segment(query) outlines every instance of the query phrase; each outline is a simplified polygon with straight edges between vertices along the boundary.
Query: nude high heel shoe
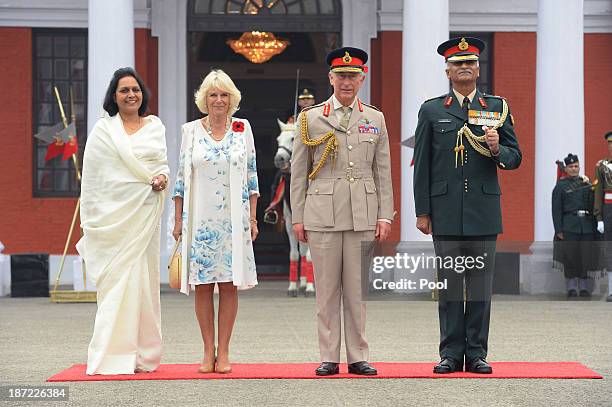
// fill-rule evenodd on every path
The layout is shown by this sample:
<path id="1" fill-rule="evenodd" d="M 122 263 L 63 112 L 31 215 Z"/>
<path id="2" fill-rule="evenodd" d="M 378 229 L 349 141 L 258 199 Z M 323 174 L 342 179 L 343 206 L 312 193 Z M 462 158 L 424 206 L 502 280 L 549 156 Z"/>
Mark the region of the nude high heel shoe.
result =
<path id="1" fill-rule="evenodd" d="M 221 365 L 217 362 L 215 369 L 215 372 L 221 374 L 228 374 L 232 372 L 232 368 L 230 363 L 224 366 L 225 365 Z"/>
<path id="2" fill-rule="evenodd" d="M 206 364 L 204 359 L 201 365 L 198 369 L 199 374 L 200 373 L 211 373 L 215 372 L 216 356 L 214 356 L 214 357 L 211 362 L 211 363 Z"/>
<path id="3" fill-rule="evenodd" d="M 201 373 L 212 373 L 215 371 L 215 367 L 216 359 L 213 359 L 213 361 L 211 363 L 207 364 L 203 361 L 201 365 L 198 369 L 198 372 Z"/>

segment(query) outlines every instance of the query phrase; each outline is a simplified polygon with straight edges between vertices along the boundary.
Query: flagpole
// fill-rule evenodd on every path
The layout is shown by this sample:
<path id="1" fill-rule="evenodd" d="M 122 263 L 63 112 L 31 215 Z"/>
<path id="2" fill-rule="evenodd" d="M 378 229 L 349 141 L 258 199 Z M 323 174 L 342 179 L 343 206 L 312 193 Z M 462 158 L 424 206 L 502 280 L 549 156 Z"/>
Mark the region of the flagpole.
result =
<path id="1" fill-rule="evenodd" d="M 73 137 L 77 137 L 76 134 L 76 115 L 74 109 L 74 101 L 73 88 L 71 85 L 70 90 L 70 97 L 71 111 L 71 115 L 72 123 L 74 123 L 75 129 L 75 136 Z M 81 180 L 81 174 L 80 174 L 78 162 L 77 157 L 78 150 L 77 148 L 77 152 L 73 153 L 72 156 L 73 163 L 75 167 L 77 179 L 79 183 Z"/>
<path id="2" fill-rule="evenodd" d="M 67 239 L 65 245 L 62 256 L 57 277 L 54 286 L 54 291 L 57 291 L 57 289 L 63 269 L 67 253 L 72 236 L 80 206 L 80 199 L 78 199 L 73 216 Z"/>
<path id="3" fill-rule="evenodd" d="M 72 236 L 80 206 L 80 198 L 78 198 L 72 220 L 60 263 L 59 270 L 54 286 L 54 292 L 56 292 L 65 263 L 67 253 Z M 54 90 L 63 123 L 65 128 L 68 128 L 68 122 L 63 107 L 58 89 L 55 85 Z M 80 182 L 81 176 L 76 158 L 76 154 L 73 152 L 72 157 L 76 172 L 77 182 Z M 75 117 L 73 108 L 71 107 L 72 111 L 71 112 L 73 116 L 73 122 Z M 71 93 L 71 105 L 72 103 L 72 91 Z"/>
<path id="4" fill-rule="evenodd" d="M 74 95 L 73 88 L 74 87 L 70 86 L 70 104 L 71 120 L 75 127 L 75 137 L 77 137 L 76 128 L 76 115 L 74 107 Z M 81 262 L 82 267 L 83 283 L 83 290 L 87 290 L 86 266 L 84 262 Z M 78 163 L 76 155 L 78 152 L 78 147 L 77 150 L 72 156 L 73 162 L 76 168 L 78 168 Z M 77 203 L 77 209 L 75 209 L 75 215 L 73 218 L 73 223 L 75 222 L 76 216 L 76 212 L 80 205 L 80 197 Z M 71 232 L 73 230 L 74 224 L 71 228 Z M 80 182 L 80 179 L 77 180 Z M 82 236 L 82 230 L 81 233 Z"/>
<path id="5" fill-rule="evenodd" d="M 64 111 L 59 92 L 56 86 L 54 86 L 54 89 L 60 112 L 64 126 L 66 129 L 68 127 L 68 123 L 67 118 Z M 81 179 L 81 175 L 79 169 L 78 162 L 76 158 L 76 154 L 73 154 L 72 157 L 75 168 L 77 180 L 79 183 Z"/>

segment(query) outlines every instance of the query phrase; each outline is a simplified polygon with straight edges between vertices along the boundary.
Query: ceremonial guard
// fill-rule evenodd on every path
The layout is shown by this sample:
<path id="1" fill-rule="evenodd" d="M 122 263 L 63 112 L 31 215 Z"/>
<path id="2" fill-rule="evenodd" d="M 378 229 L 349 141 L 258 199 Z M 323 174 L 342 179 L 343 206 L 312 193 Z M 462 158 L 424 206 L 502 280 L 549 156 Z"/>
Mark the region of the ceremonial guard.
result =
<path id="1" fill-rule="evenodd" d="M 295 113 L 299 113 L 303 109 L 315 105 L 315 97 L 308 88 L 304 88 L 297 98 L 297 112 L 293 113 L 292 114 L 287 122 L 295 122 Z"/>
<path id="2" fill-rule="evenodd" d="M 607 301 L 612 303 L 612 130 L 604 135 L 607 142 L 608 153 L 606 158 L 598 162 L 596 168 L 596 177 L 594 207 L 594 211 L 597 221 L 597 229 L 600 234 L 603 234 L 603 245 L 604 249 L 602 252 L 604 256 L 605 266 L 608 272 L 608 291 Z"/>
<path id="3" fill-rule="evenodd" d="M 552 198 L 552 215 L 556 238 L 560 239 L 561 257 L 566 281 L 568 297 L 590 297 L 587 273 L 592 263 L 592 249 L 594 238 L 595 222 L 592 211 L 593 205 L 593 188 L 588 178 L 579 175 L 580 168 L 578 157 L 571 153 L 564 159 L 566 176 L 558 181 L 553 191 Z"/>
<path id="4" fill-rule="evenodd" d="M 275 166 L 279 167 L 272 184 L 271 203 L 265 211 L 266 215 L 272 209 L 283 214 L 286 222 L 286 228 L 290 243 L 289 284 L 287 291 L 287 296 L 296 298 L 300 292 L 306 297 L 315 296 L 313 264 L 308 246 L 305 242 L 298 242 L 293 233 L 291 222 L 290 190 L 291 174 L 291 167 L 285 157 L 291 158 L 292 150 L 292 142 L 294 135 L 286 140 L 287 144 L 281 139 L 286 132 L 282 132 L 277 139 L 279 143 L 279 150 L 275 157 Z M 306 87 L 296 99 L 295 110 L 300 111 L 315 104 L 315 97 Z M 295 113 L 293 110 L 289 116 L 286 124 L 279 122 L 281 129 L 295 129 Z M 298 274 L 299 276 L 299 287 L 298 284 Z"/>
<path id="5" fill-rule="evenodd" d="M 341 309 L 344 316 L 344 331 L 349 374 L 376 375 L 376 369 L 368 363 L 368 344 L 365 337 L 366 306 L 361 297 L 361 243 L 386 239 L 390 231 L 394 211 L 391 179 L 389 143 L 384 116 L 378 109 L 361 101 L 356 96 L 365 78 L 367 53 L 361 49 L 345 47 L 329 52 L 327 62 L 330 67 L 329 79 L 335 93 L 325 102 L 302 110 L 298 118 L 292 158 L 291 199 L 294 230 L 298 239 L 309 243 L 315 272 L 318 333 L 321 364 L 316 370 L 316 375 L 333 375 L 339 373 L 341 338 Z"/>
<path id="6" fill-rule="evenodd" d="M 480 40 L 466 37 L 452 39 L 441 44 L 436 51 L 446 59 L 446 73 L 452 87 L 449 93 L 426 101 L 421 107 L 415 134 L 414 177 L 414 191 L 417 229 L 426 234 L 433 234 L 434 246 L 437 256 L 458 258 L 468 256 L 484 258 L 483 268 L 468 269 L 462 272 L 444 266 L 438 269 L 438 280 L 447 282 L 447 289 L 439 291 L 440 354 L 441 360 L 434 368 L 434 373 L 450 373 L 463 370 L 464 358 L 467 371 L 475 373 L 492 373 L 492 367 L 486 362 L 493 276 L 497 235 L 502 232 L 502 219 L 497 169 L 510 170 L 518 168 L 522 158 L 513 126 L 513 121 L 507 101 L 501 97 L 482 94 L 476 87 L 479 70 L 479 56 L 486 45 Z M 466 299 L 464 304 L 464 279 Z"/>

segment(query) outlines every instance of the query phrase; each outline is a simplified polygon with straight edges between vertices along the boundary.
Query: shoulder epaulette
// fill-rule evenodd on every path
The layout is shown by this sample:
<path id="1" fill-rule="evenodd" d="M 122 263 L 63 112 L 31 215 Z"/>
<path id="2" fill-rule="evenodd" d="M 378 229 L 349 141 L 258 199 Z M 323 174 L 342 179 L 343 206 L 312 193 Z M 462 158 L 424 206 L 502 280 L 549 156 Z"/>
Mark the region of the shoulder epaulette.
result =
<path id="1" fill-rule="evenodd" d="M 424 103 L 426 103 L 433 100 L 444 98 L 449 95 L 447 94 L 443 94 L 445 95 L 442 95 L 428 99 L 423 102 Z"/>
<path id="2" fill-rule="evenodd" d="M 506 100 L 506 98 L 502 96 L 486 94 L 483 94 L 483 97 L 492 98 L 502 99 Z"/>
<path id="3" fill-rule="evenodd" d="M 363 102 L 360 103 L 363 105 L 369 107 L 377 111 L 380 111 L 380 109 L 373 105 Z"/>
<path id="4" fill-rule="evenodd" d="M 299 112 L 304 112 L 314 108 L 323 106 L 326 103 L 324 102 L 314 105 L 305 107 Z"/>

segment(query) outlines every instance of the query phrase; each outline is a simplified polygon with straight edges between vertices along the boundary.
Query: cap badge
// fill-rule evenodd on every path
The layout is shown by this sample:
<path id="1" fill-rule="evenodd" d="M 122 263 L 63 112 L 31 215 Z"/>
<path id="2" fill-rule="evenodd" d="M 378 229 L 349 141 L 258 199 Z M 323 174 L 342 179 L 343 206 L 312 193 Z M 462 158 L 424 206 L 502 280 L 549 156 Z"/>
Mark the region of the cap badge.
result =
<path id="1" fill-rule="evenodd" d="M 458 45 L 458 47 L 460 51 L 464 51 L 468 49 L 469 45 L 465 38 L 461 38 L 461 40 Z"/>
<path id="2" fill-rule="evenodd" d="M 349 64 L 351 63 L 352 59 L 352 58 L 347 51 L 342 59 L 344 63 Z"/>

